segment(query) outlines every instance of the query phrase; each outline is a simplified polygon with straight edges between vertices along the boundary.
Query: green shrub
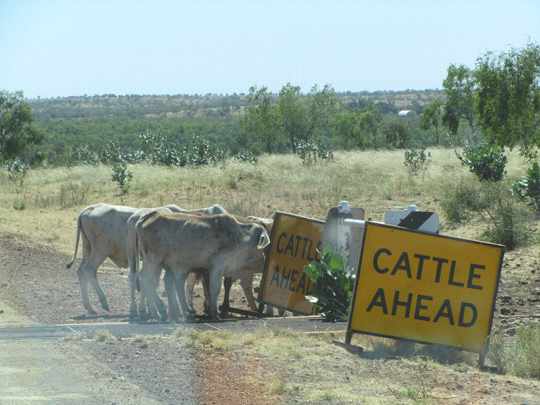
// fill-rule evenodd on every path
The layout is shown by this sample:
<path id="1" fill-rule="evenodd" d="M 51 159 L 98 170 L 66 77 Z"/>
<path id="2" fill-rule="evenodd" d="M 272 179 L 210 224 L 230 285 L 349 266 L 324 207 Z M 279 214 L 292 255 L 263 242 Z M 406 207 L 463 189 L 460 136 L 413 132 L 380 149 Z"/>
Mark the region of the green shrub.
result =
<path id="1" fill-rule="evenodd" d="M 527 201 L 529 206 L 530 205 L 539 216 L 540 212 L 540 165 L 535 161 L 530 169 L 528 167 L 526 175 L 517 180 L 513 184 L 513 191 L 518 196 L 521 201 Z"/>
<path id="2" fill-rule="evenodd" d="M 529 227 L 530 212 L 525 212 L 524 207 L 519 207 L 515 198 L 505 184 L 489 182 L 476 185 L 463 182 L 448 190 L 446 196 L 441 202 L 441 207 L 448 221 L 455 222 L 465 222 L 474 214 L 487 215 L 493 225 L 480 234 L 481 239 L 494 243 L 504 244 L 509 251 L 519 246 L 525 246 L 529 240 L 528 233 L 525 229 Z"/>
<path id="3" fill-rule="evenodd" d="M 199 166 L 211 164 L 214 165 L 221 161 L 225 159 L 226 155 L 225 151 L 221 150 L 216 147 L 211 145 L 211 143 L 196 136 L 193 139 L 191 147 L 189 150 L 188 160 L 188 164 L 195 166 Z"/>
<path id="4" fill-rule="evenodd" d="M 481 234 L 481 238 L 489 242 L 501 244 L 505 245 L 508 250 L 512 250 L 519 246 L 525 246 L 529 239 L 529 233 L 518 231 L 527 228 L 526 219 L 526 214 L 519 212 L 517 206 L 510 200 L 501 199 L 493 206 L 493 219 L 494 226 L 487 229 Z"/>
<path id="5" fill-rule="evenodd" d="M 490 350 L 487 357 L 496 365 L 500 372 L 515 375 L 520 377 L 540 379 L 540 326 L 531 324 L 517 328 L 515 335 L 509 344 L 504 341 L 503 337 L 498 335 L 492 338 L 490 344 Z"/>
<path id="6" fill-rule="evenodd" d="M 322 253 L 320 262 L 315 260 L 309 265 L 304 266 L 304 272 L 311 280 L 315 285 L 312 290 L 312 295 L 306 296 L 306 299 L 319 309 L 325 318 L 330 321 L 345 321 L 348 317 L 355 275 L 353 270 L 346 270 L 346 263 L 340 254 L 333 252 L 330 247 L 326 247 Z"/>
<path id="7" fill-rule="evenodd" d="M 303 165 L 310 165 L 316 163 L 318 159 L 332 161 L 334 157 L 332 150 L 329 149 L 324 142 L 318 139 L 313 140 L 301 141 L 296 143 L 296 150 L 298 155 L 303 161 Z"/>
<path id="8" fill-rule="evenodd" d="M 128 171 L 126 164 L 127 163 L 123 162 L 119 165 L 113 164 L 112 168 L 113 172 L 112 176 L 112 180 L 117 182 L 121 190 L 124 194 L 128 192 L 133 175 L 132 172 Z"/>
<path id="9" fill-rule="evenodd" d="M 29 166 L 18 159 L 13 160 L 8 160 L 5 164 L 5 168 L 8 173 L 8 180 L 15 182 L 19 181 L 20 186 L 22 186 L 26 174 L 29 169 Z"/>
<path id="10" fill-rule="evenodd" d="M 70 166 L 77 164 L 90 165 L 98 165 L 98 160 L 96 156 L 93 152 L 88 145 L 80 145 L 82 146 L 72 147 L 70 151 L 70 157 L 69 161 L 67 165 Z"/>
<path id="11" fill-rule="evenodd" d="M 144 159 L 144 153 L 138 149 L 125 147 L 121 147 L 117 142 L 113 141 L 109 141 L 103 150 L 100 155 L 100 161 L 105 164 L 110 164 L 127 163 L 134 164 L 142 162 Z"/>
<path id="12" fill-rule="evenodd" d="M 239 162 L 248 162 L 254 165 L 258 164 L 258 160 L 257 158 L 250 150 L 242 149 L 233 157 L 233 159 Z"/>
<path id="13" fill-rule="evenodd" d="M 473 212 L 479 212 L 483 209 L 481 191 L 465 181 L 462 181 L 452 188 L 452 187 L 447 188 L 446 195 L 441 201 L 440 206 L 444 213 L 447 220 L 451 222 L 458 223 L 464 222 L 468 220 Z"/>
<path id="14" fill-rule="evenodd" d="M 468 165 L 469 171 L 475 174 L 481 181 L 493 181 L 495 182 L 503 180 L 506 174 L 505 167 L 508 160 L 507 157 L 500 148 L 496 147 L 493 149 L 483 142 L 478 145 L 465 144 L 463 154 L 466 159 L 461 159 L 464 164 Z"/>
<path id="15" fill-rule="evenodd" d="M 429 151 L 426 155 L 424 147 L 419 151 L 413 149 L 406 151 L 404 156 L 405 160 L 404 161 L 404 165 L 410 169 L 413 174 L 418 172 L 426 168 L 425 166 L 431 162 L 431 154 Z"/>

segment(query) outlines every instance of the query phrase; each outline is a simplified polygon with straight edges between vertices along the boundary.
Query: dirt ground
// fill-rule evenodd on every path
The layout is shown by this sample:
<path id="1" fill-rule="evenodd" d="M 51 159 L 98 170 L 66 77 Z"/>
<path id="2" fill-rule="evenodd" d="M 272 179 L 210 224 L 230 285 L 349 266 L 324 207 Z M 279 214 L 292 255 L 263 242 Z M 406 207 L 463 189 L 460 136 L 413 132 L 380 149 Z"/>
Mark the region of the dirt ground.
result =
<path id="1" fill-rule="evenodd" d="M 279 359 L 262 353 L 246 356 L 242 349 L 226 350 L 186 346 L 169 339 L 140 340 L 123 338 L 112 343 L 81 339 L 47 341 L 0 341 L 0 404 L 54 403 L 59 404 L 81 403 L 88 404 L 273 404 L 326 403 L 382 404 L 407 403 L 450 404 L 540 404 L 540 382 L 481 371 L 465 363 L 431 364 L 400 356 L 388 356 L 375 351 L 353 354 L 338 346 L 331 347 L 332 359 L 324 368 L 356 389 L 343 400 L 328 398 L 307 400 L 300 392 L 322 378 L 306 368 L 300 371 L 281 363 Z M 84 311 L 75 270 L 79 259 L 70 271 L 64 266 L 70 258 L 49 248 L 9 235 L 0 235 L 0 326 L 31 324 L 55 324 L 128 322 L 129 300 L 127 269 L 119 269 L 108 261 L 101 267 L 98 278 L 109 299 L 110 312 L 102 311 L 94 293 L 90 295 L 98 315 L 89 317 Z M 493 331 L 512 337 L 520 325 L 538 321 L 540 314 L 540 275 L 538 251 L 511 251 L 505 254 L 493 323 Z M 234 285 L 231 306 L 248 309 L 239 286 Z M 276 390 L 268 386 L 268 376 L 282 379 L 290 389 Z M 400 387 L 421 387 L 420 394 L 404 396 Z M 202 298 L 199 289 L 195 301 L 197 311 L 201 312 Z"/>

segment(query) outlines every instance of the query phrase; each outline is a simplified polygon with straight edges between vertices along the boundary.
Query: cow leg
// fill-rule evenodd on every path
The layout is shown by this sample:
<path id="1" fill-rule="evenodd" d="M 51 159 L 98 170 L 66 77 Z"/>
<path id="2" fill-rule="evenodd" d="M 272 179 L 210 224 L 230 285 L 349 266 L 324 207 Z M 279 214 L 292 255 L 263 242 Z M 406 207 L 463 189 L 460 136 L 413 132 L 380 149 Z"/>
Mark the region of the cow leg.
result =
<path id="1" fill-rule="evenodd" d="M 144 289 L 140 287 L 141 282 L 139 277 L 140 300 L 139 298 L 139 315 L 140 319 L 148 319 L 148 314 L 147 309 L 149 305 L 146 296 Z M 160 267 L 156 271 L 152 273 L 150 277 L 153 287 L 156 292 L 159 285 L 159 280 L 161 272 Z"/>
<path id="2" fill-rule="evenodd" d="M 130 289 L 130 317 L 136 317 L 138 314 L 137 310 L 136 297 L 137 283 L 137 279 L 138 277 L 136 272 L 131 272 L 130 270 L 128 278 Z"/>
<path id="3" fill-rule="evenodd" d="M 233 282 L 232 277 L 225 277 L 223 281 L 224 289 L 224 297 L 220 315 L 221 317 L 225 317 L 228 313 L 230 309 L 230 291 L 232 287 Z"/>
<path id="4" fill-rule="evenodd" d="M 159 274 L 161 270 L 159 265 L 150 264 L 148 260 L 143 263 L 143 265 L 139 277 L 141 284 L 142 291 L 147 300 L 149 315 L 158 320 L 167 318 L 167 311 L 164 303 L 159 296 L 156 290 L 155 274 Z"/>
<path id="5" fill-rule="evenodd" d="M 205 300 L 204 301 L 203 309 L 204 313 L 209 314 L 210 312 L 210 296 L 211 296 L 209 288 L 210 282 L 210 271 L 205 268 L 201 270 L 202 280 Z"/>
<path id="6" fill-rule="evenodd" d="M 166 269 L 164 277 L 164 281 L 165 289 L 169 306 L 169 318 L 172 320 L 178 320 L 182 313 L 180 307 L 179 308 L 175 287 L 176 289 L 176 278 L 174 274 L 170 269 Z"/>
<path id="7" fill-rule="evenodd" d="M 97 269 L 103 262 L 105 258 L 99 258 L 92 254 L 84 258 L 84 249 L 83 251 L 83 258 L 77 270 L 77 274 L 79 281 L 84 307 L 90 315 L 95 315 L 96 313 L 90 302 L 88 292 L 88 281 L 92 285 L 98 296 L 104 310 L 109 310 L 107 299 L 97 279 Z"/>
<path id="8" fill-rule="evenodd" d="M 193 303 L 194 287 L 198 279 L 201 279 L 204 293 L 204 297 L 203 312 L 208 314 L 210 305 L 209 282 L 209 274 L 208 269 L 204 268 L 200 268 L 196 269 L 191 269 L 187 277 L 186 288 L 186 302 L 189 308 L 194 308 Z"/>
<path id="9" fill-rule="evenodd" d="M 194 288 L 198 278 L 199 274 L 196 270 L 193 270 L 189 272 L 189 273 L 186 280 L 185 290 L 186 298 L 186 302 L 189 307 L 194 308 L 193 302 L 194 292 Z"/>
<path id="10" fill-rule="evenodd" d="M 217 306 L 217 299 L 220 291 L 223 275 L 222 277 L 223 270 L 214 268 L 210 272 L 209 278 L 210 306 L 210 317 L 213 319 L 218 319 Z"/>
<path id="11" fill-rule="evenodd" d="M 88 292 L 88 281 L 84 272 L 83 265 L 84 261 L 82 261 L 76 273 L 78 277 L 82 298 L 84 307 L 90 315 L 95 315 L 96 313 L 91 304 L 89 299 Z"/>
<path id="12" fill-rule="evenodd" d="M 178 296 L 178 300 L 180 304 L 185 319 L 192 319 L 195 313 L 192 307 L 189 306 L 186 301 L 185 290 L 185 283 L 190 271 L 181 270 L 175 271 L 176 279 L 176 291 Z"/>
<path id="13" fill-rule="evenodd" d="M 253 284 L 254 274 L 250 274 L 243 276 L 240 280 L 240 284 L 243 290 L 247 300 L 249 306 L 252 311 L 257 311 L 257 308 L 253 294 Z"/>

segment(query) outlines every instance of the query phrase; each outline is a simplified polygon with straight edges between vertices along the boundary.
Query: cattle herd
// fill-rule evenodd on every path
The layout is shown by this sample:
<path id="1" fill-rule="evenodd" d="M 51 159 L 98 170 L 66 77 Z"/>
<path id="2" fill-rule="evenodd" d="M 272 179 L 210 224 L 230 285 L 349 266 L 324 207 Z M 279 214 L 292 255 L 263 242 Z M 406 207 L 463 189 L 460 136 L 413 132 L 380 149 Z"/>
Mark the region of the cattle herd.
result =
<path id="1" fill-rule="evenodd" d="M 218 204 L 211 207 L 194 210 L 186 210 L 174 205 L 141 209 L 123 206 L 115 206 L 102 203 L 84 208 L 77 218 L 77 231 L 74 254 L 67 268 L 72 266 L 76 258 L 80 239 L 82 240 L 82 258 L 77 271 L 84 307 L 90 315 L 97 314 L 89 301 L 88 282 L 92 285 L 104 310 L 109 310 L 107 298 L 97 279 L 97 269 L 108 257 L 120 268 L 129 267 L 130 316 L 134 317 L 176 320 L 182 316 L 186 319 L 194 318 L 193 289 L 198 280 L 202 280 L 205 294 L 205 310 L 213 320 L 218 317 L 217 299 L 224 279 L 225 292 L 221 315 L 229 310 L 229 293 L 233 282 L 239 279 L 251 310 L 257 310 L 253 293 L 254 274 L 263 272 L 265 259 L 265 248 L 269 245 L 272 220 L 252 217 L 245 218 L 229 214 Z M 168 309 L 157 293 L 160 277 L 163 270 Z M 138 307 L 136 300 L 140 291 Z"/>

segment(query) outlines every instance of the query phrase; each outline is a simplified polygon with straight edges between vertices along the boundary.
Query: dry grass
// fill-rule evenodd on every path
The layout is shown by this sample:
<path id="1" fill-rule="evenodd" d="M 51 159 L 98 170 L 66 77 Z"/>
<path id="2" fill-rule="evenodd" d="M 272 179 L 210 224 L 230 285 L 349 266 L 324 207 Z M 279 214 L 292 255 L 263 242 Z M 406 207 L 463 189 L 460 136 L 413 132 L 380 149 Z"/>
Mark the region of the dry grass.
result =
<path id="1" fill-rule="evenodd" d="M 260 157 L 258 166 L 229 161 L 224 165 L 216 167 L 186 168 L 173 168 L 141 164 L 127 167 L 134 174 L 129 194 L 121 194 L 111 177 L 113 171 L 105 165 L 32 170 L 28 173 L 22 187 L 8 180 L 6 172 L 0 172 L 0 232 L 15 234 L 69 253 L 73 250 L 77 214 L 85 207 L 101 202 L 138 207 L 160 206 L 172 203 L 187 208 L 198 208 L 220 203 L 229 211 L 237 214 L 270 217 L 278 211 L 324 220 L 329 209 L 343 200 L 349 201 L 352 206 L 364 208 L 367 217 L 381 222 L 387 209 L 415 204 L 422 210 L 436 211 L 445 189 L 463 178 L 473 180 L 473 176 L 455 157 L 452 149 L 430 149 L 432 160 L 425 170 L 413 176 L 404 164 L 404 151 L 376 151 L 336 152 L 334 162 L 320 162 L 311 166 L 304 166 L 301 159 L 293 155 L 268 155 Z M 511 153 L 508 166 L 509 178 L 516 178 L 524 173 L 525 165 L 516 153 Z"/>

